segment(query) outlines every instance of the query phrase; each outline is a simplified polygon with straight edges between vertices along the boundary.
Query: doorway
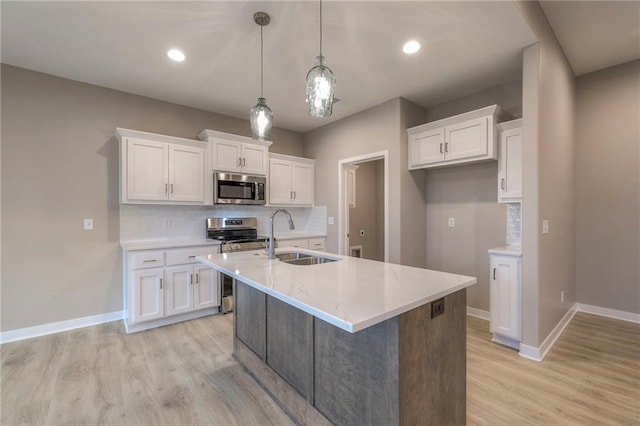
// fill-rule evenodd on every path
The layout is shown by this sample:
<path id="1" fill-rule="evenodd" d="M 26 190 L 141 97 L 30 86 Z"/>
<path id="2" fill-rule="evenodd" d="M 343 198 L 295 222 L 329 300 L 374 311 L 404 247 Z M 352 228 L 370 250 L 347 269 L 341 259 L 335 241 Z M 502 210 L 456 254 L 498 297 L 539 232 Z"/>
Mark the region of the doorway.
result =
<path id="1" fill-rule="evenodd" d="M 388 236 L 389 222 L 388 192 L 389 188 L 388 159 L 387 150 L 339 160 L 339 176 L 338 231 L 339 253 L 343 255 L 353 255 L 373 260 L 388 261 L 389 255 L 389 240 Z"/>

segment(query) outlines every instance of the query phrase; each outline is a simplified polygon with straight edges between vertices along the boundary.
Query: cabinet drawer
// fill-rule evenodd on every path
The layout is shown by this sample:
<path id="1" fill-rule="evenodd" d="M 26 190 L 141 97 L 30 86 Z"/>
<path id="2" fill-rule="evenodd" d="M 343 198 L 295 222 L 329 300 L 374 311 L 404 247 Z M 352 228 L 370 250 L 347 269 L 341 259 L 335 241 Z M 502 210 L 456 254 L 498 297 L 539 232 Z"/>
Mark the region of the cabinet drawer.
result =
<path id="1" fill-rule="evenodd" d="M 130 254 L 130 258 L 131 268 L 134 269 L 146 268 L 162 266 L 164 265 L 164 251 L 151 251 L 137 252 Z"/>
<path id="2" fill-rule="evenodd" d="M 311 238 L 313 239 L 309 239 L 309 248 L 315 250 L 319 250 L 323 251 L 326 250 L 326 239 L 324 238 Z"/>
<path id="3" fill-rule="evenodd" d="M 309 240 L 305 239 L 290 239 L 286 240 L 277 240 L 276 243 L 276 247 L 291 247 L 306 248 L 310 248 L 309 245 Z"/>
<path id="4" fill-rule="evenodd" d="M 198 261 L 194 258 L 197 256 L 205 256 L 209 254 L 214 254 L 218 253 L 218 246 L 200 246 L 181 249 L 166 250 L 166 266 L 173 265 L 195 263 Z"/>

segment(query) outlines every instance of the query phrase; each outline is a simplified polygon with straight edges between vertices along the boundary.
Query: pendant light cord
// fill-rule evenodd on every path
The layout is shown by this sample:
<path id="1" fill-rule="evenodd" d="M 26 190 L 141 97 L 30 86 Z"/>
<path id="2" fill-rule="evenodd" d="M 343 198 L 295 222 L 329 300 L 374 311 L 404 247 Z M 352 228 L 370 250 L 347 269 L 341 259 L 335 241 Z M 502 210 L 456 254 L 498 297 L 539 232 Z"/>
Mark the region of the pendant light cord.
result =
<path id="1" fill-rule="evenodd" d="M 320 57 L 322 57 L 322 0 L 320 0 L 320 6 L 319 4 L 320 12 L 320 52 Z"/>
<path id="2" fill-rule="evenodd" d="M 263 25 L 260 26 L 261 34 L 261 96 L 259 97 L 263 98 L 264 97 L 263 94 Z"/>

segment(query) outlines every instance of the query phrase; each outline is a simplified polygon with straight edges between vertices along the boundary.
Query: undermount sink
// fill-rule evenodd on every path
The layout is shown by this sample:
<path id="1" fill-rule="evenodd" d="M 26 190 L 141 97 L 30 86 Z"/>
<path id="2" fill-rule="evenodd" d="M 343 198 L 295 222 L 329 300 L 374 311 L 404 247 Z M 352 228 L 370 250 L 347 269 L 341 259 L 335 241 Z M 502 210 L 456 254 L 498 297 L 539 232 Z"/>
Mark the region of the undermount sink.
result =
<path id="1" fill-rule="evenodd" d="M 333 262 L 340 259 L 335 259 L 326 257 L 318 256 L 301 252 L 283 252 L 275 255 L 276 258 L 283 262 L 293 265 L 313 265 L 326 263 Z"/>

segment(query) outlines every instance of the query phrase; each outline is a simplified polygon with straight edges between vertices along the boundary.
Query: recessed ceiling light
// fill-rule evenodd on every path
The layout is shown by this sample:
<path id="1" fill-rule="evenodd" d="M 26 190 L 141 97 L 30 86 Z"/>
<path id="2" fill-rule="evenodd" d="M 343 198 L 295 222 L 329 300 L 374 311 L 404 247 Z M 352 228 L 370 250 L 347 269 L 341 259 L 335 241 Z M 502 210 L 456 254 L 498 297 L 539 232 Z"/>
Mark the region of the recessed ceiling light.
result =
<path id="1" fill-rule="evenodd" d="M 181 62 L 185 60 L 185 56 L 180 50 L 176 49 L 172 49 L 167 52 L 167 56 L 174 61 L 179 62 Z"/>
<path id="2" fill-rule="evenodd" d="M 409 40 L 411 41 L 406 42 L 403 47 L 403 52 L 406 54 L 413 54 L 419 51 L 421 47 L 421 45 L 418 41 L 414 40 Z"/>

